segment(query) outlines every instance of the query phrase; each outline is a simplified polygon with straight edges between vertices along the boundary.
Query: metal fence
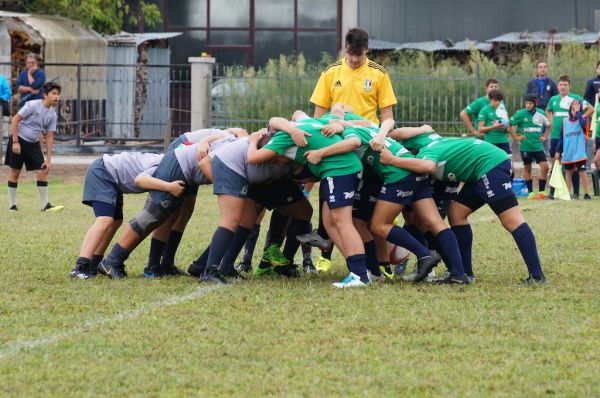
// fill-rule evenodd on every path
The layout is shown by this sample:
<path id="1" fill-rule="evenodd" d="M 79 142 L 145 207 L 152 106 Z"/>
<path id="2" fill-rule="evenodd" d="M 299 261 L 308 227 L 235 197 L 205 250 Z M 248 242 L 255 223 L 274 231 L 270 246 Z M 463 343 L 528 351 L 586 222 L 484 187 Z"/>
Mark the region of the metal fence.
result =
<path id="1" fill-rule="evenodd" d="M 119 143 L 154 143 L 160 146 L 165 138 L 176 136 L 191 129 L 191 65 L 149 65 L 142 69 L 136 65 L 114 64 L 88 65 L 66 64 L 45 64 L 47 80 L 55 79 L 64 87 L 58 109 L 59 119 L 57 145 L 71 145 L 71 149 L 78 150 L 90 144 Z M 270 116 L 290 117 L 295 109 L 302 109 L 311 115 L 313 107 L 309 100 L 319 75 L 318 71 L 310 70 L 304 75 L 280 77 L 246 76 L 243 70 L 233 70 L 217 64 L 212 77 L 212 126 L 238 126 L 254 131 L 264 126 Z M 458 115 L 472 100 L 484 94 L 484 82 L 488 76 L 480 76 L 478 69 L 470 76 L 443 76 L 434 74 L 426 76 L 403 76 L 391 71 L 391 80 L 398 102 L 394 109 L 394 116 L 398 125 L 411 126 L 429 123 L 438 131 L 452 136 L 466 131 Z M 532 76 L 495 76 L 499 82 L 510 115 L 520 108 L 527 81 Z M 572 91 L 582 95 L 586 78 L 572 78 Z M 12 64 L 0 64 L 9 66 L 16 70 Z M 15 94 L 13 105 L 18 100 Z"/>

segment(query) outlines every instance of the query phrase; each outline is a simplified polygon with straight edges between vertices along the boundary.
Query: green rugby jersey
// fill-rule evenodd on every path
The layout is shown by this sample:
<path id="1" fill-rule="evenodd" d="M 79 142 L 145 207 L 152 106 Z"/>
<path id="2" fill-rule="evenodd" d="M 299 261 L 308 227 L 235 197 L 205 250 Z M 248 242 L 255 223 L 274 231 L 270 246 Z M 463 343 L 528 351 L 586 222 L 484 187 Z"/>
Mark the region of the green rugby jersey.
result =
<path id="1" fill-rule="evenodd" d="M 486 106 L 490 104 L 488 97 L 486 95 L 476 99 L 467 106 L 467 107 L 463 109 L 468 115 L 473 116 L 475 121 L 477 121 L 477 119 L 481 110 Z"/>
<path id="2" fill-rule="evenodd" d="M 508 115 L 502 103 L 498 108 L 494 108 L 490 105 L 485 106 L 480 112 L 477 122 L 484 121 L 484 127 L 488 127 L 497 124 L 496 121 L 508 120 Z M 507 130 L 503 128 L 489 131 L 484 136 L 484 141 L 494 144 L 510 143 L 509 142 Z"/>
<path id="3" fill-rule="evenodd" d="M 401 143 L 405 148 L 419 150 L 432 142 L 445 139 L 438 134 L 433 132 L 431 133 L 426 133 L 420 134 L 405 140 L 402 140 Z"/>
<path id="4" fill-rule="evenodd" d="M 433 142 L 421 149 L 417 157 L 424 160 L 433 160 L 436 164 L 436 170 L 435 175 L 436 179 L 443 181 L 459 181 L 469 183 L 475 182 L 492 169 L 508 159 L 509 161 L 509 156 L 501 149 L 489 143 L 478 139 L 456 138 L 449 138 Z"/>
<path id="5" fill-rule="evenodd" d="M 518 132 L 524 135 L 525 139 L 520 142 L 520 152 L 533 152 L 544 151 L 543 143 L 540 139 L 544 125 L 548 126 L 549 122 L 544 111 L 536 107 L 533 112 L 525 108 L 518 111 L 510 118 L 510 125 L 518 127 Z"/>
<path id="6" fill-rule="evenodd" d="M 308 150 L 317 150 L 334 144 L 343 140 L 338 134 L 331 137 L 327 137 L 321 134 L 321 129 L 324 125 L 319 123 L 314 119 L 306 119 L 296 124 L 296 127 L 312 135 L 305 137 L 309 145 L 302 148 L 296 146 L 290 135 L 282 131 L 277 132 L 273 137 L 264 147 L 287 157 L 300 164 L 307 164 L 310 170 L 313 174 L 321 179 L 328 177 L 341 176 L 356 173 L 363 169 L 361 161 L 354 152 L 350 152 L 323 158 L 321 162 L 317 165 L 308 163 L 304 155 Z"/>
<path id="7" fill-rule="evenodd" d="M 578 100 L 582 103 L 581 110 L 583 114 L 584 108 L 589 104 L 583 98 L 576 94 L 569 93 L 566 97 L 561 98 L 560 95 L 552 96 L 548 103 L 547 109 L 552 115 L 552 124 L 551 139 L 559 139 L 562 128 L 563 120 L 564 118 L 569 116 L 569 108 L 574 99 Z"/>
<path id="8" fill-rule="evenodd" d="M 357 138 L 361 140 L 361 145 L 356 151 L 366 170 L 371 169 L 375 175 L 386 184 L 393 183 L 401 180 L 411 174 L 410 171 L 396 167 L 392 165 L 385 165 L 380 163 L 380 153 L 371 149 L 370 145 L 370 141 L 377 136 L 378 132 L 377 128 L 357 127 L 345 128 L 342 134 L 344 139 Z M 404 157 L 415 158 L 410 152 L 399 143 L 386 137 L 384 146 L 394 155 L 398 157 Z"/>

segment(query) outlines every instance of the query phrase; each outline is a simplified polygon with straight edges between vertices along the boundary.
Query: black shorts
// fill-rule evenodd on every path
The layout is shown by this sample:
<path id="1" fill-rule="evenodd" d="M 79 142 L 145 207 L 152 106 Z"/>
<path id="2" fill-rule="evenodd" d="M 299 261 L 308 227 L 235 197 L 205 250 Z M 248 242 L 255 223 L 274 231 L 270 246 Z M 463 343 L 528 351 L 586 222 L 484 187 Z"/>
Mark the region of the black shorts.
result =
<path id="1" fill-rule="evenodd" d="M 287 178 L 283 178 L 271 183 L 261 184 L 253 184 L 249 186 L 247 197 L 270 210 L 277 208 L 285 207 L 294 203 L 304 198 L 304 195 L 298 184 Z"/>
<path id="2" fill-rule="evenodd" d="M 21 149 L 21 153 L 18 155 L 12 152 L 12 135 L 8 141 L 5 159 L 5 165 L 7 165 L 11 168 L 21 170 L 24 163 L 27 171 L 36 170 L 40 170 L 44 162 L 44 157 L 41 149 L 40 142 L 33 143 L 25 140 L 20 137 L 18 139 Z"/>
<path id="3" fill-rule="evenodd" d="M 583 160 L 575 162 L 562 164 L 566 171 L 567 170 L 572 170 L 574 169 L 578 171 L 583 171 L 587 169 L 587 160 Z"/>
<path id="4" fill-rule="evenodd" d="M 527 152 L 522 151 L 520 152 L 524 165 L 528 165 L 532 164 L 534 160 L 538 165 L 539 163 L 547 161 L 544 151 L 540 151 L 525 151 Z"/>
<path id="5" fill-rule="evenodd" d="M 446 216 L 448 207 L 457 196 L 459 190 L 460 182 L 458 181 L 453 182 L 431 179 L 430 184 L 432 191 L 432 197 L 443 220 Z"/>
<path id="6" fill-rule="evenodd" d="M 353 205 L 353 212 L 352 214 L 353 218 L 359 219 L 368 222 L 372 217 L 377 199 L 383 183 L 376 178 L 368 177 L 362 179 L 359 183 L 357 190 L 356 189 Z"/>

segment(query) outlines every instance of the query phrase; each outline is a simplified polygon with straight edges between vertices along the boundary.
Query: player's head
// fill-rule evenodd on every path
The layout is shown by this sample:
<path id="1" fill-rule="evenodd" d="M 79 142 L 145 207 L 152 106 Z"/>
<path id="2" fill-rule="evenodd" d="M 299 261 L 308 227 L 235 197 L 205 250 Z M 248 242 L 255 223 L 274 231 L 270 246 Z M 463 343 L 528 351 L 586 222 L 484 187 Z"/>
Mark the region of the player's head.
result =
<path id="1" fill-rule="evenodd" d="M 532 110 L 536 107 L 537 101 L 537 96 L 534 94 L 528 94 L 524 97 L 523 102 L 524 100 L 524 105 L 527 109 L 531 111 Z"/>
<path id="2" fill-rule="evenodd" d="M 560 95 L 561 94 L 565 95 L 569 93 L 570 89 L 570 77 L 567 75 L 563 75 L 559 77 L 557 84 Z"/>
<path id="3" fill-rule="evenodd" d="M 51 81 L 46 83 L 42 86 L 44 100 L 50 102 L 54 105 L 58 104 L 60 98 L 60 94 L 62 89 L 60 85 L 55 82 Z"/>
<path id="4" fill-rule="evenodd" d="M 487 80 L 486 81 L 485 83 L 486 91 L 488 93 L 492 90 L 499 89 L 499 82 L 495 79 L 491 78 Z"/>
<path id="5" fill-rule="evenodd" d="M 599 77 L 600 75 L 600 61 L 598 61 L 596 65 L 596 73 Z"/>
<path id="6" fill-rule="evenodd" d="M 495 108 L 499 106 L 501 102 L 504 98 L 503 93 L 498 89 L 494 89 L 488 92 L 488 98 L 490 101 L 490 105 Z"/>
<path id="7" fill-rule="evenodd" d="M 548 70 L 548 65 L 546 61 L 544 60 L 538 60 L 536 64 L 536 72 L 538 77 L 542 77 L 543 78 L 547 76 Z"/>
<path id="8" fill-rule="evenodd" d="M 28 69 L 32 67 L 38 68 L 38 55 L 35 53 L 31 52 L 27 54 L 26 61 L 26 65 Z"/>
<path id="9" fill-rule="evenodd" d="M 366 59 L 366 55 L 368 48 L 369 34 L 363 29 L 356 27 L 349 30 L 346 35 L 345 38 L 346 64 L 352 69 L 356 69 L 364 64 Z"/>

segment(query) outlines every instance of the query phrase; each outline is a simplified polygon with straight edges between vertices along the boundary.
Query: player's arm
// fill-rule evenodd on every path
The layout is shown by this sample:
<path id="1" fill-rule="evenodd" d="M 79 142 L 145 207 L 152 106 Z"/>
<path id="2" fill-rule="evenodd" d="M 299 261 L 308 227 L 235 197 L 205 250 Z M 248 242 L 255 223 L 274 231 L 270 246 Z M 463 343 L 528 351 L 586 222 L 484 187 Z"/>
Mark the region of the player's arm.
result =
<path id="1" fill-rule="evenodd" d="M 181 180 L 170 182 L 165 181 L 154 177 L 144 172 L 135 177 L 135 182 L 136 186 L 144 190 L 151 190 L 168 192 L 170 194 L 175 197 L 180 197 L 184 193 L 185 187 L 185 182 Z"/>
<path id="2" fill-rule="evenodd" d="M 211 156 L 205 156 L 199 163 L 199 168 L 202 173 L 208 180 L 208 181 L 212 183 L 213 181 L 212 164 L 212 160 Z"/>
<path id="3" fill-rule="evenodd" d="M 210 144 L 215 141 L 225 138 L 225 134 L 216 134 L 204 138 L 198 143 L 196 153 L 198 157 L 199 160 L 203 159 L 208 153 L 210 150 Z"/>
<path id="4" fill-rule="evenodd" d="M 295 144 L 299 147 L 305 147 L 308 143 L 305 137 L 312 135 L 298 128 L 292 123 L 286 119 L 281 117 L 272 117 L 269 121 L 269 126 L 272 131 L 283 131 L 291 136 Z"/>
<path id="5" fill-rule="evenodd" d="M 477 131 L 474 127 L 472 123 L 471 124 L 470 115 L 464 110 L 463 109 L 460 113 L 460 117 L 463 123 L 471 133 L 477 136 L 479 136 L 478 132 Z"/>
<path id="6" fill-rule="evenodd" d="M 319 118 L 323 116 L 327 111 L 327 108 L 317 105 L 315 105 L 314 119 L 315 118 Z"/>
<path id="7" fill-rule="evenodd" d="M 546 116 L 548 120 L 548 124 L 545 133 L 545 139 L 547 139 L 549 135 L 552 130 L 553 125 L 553 115 L 551 110 L 547 109 L 546 110 Z"/>
<path id="8" fill-rule="evenodd" d="M 395 167 L 421 174 L 425 173 L 427 174 L 431 174 L 435 173 L 436 167 L 436 163 L 431 160 L 426 160 L 414 158 L 404 158 L 395 156 L 386 148 L 381 151 L 380 160 L 381 164 L 391 165 L 395 166 Z"/>
<path id="9" fill-rule="evenodd" d="M 490 131 L 498 129 L 504 128 L 504 125 L 501 123 L 495 123 L 490 126 L 485 127 L 485 121 L 483 120 L 479 120 L 478 123 L 478 130 L 479 132 L 484 134 Z"/>
<path id="10" fill-rule="evenodd" d="M 375 151 L 380 151 L 384 148 L 385 144 L 385 140 L 388 135 L 390 130 L 394 127 L 395 122 L 392 118 L 388 118 L 383 121 L 379 130 L 377 136 L 370 140 L 370 144 L 371 148 Z"/>
<path id="11" fill-rule="evenodd" d="M 13 117 L 11 126 L 12 144 L 12 152 L 18 155 L 21 153 L 21 150 L 18 138 L 18 127 L 23 118 L 20 114 L 17 113 L 14 117 Z"/>
<path id="12" fill-rule="evenodd" d="M 594 112 L 594 107 L 589 103 L 587 101 L 584 108 L 585 112 L 583 116 L 589 119 L 590 117 Z"/>
<path id="13" fill-rule="evenodd" d="M 392 119 L 393 121 L 393 113 L 392 106 L 388 106 L 380 109 L 381 116 L 381 120 L 384 122 L 389 119 Z"/>
<path id="14" fill-rule="evenodd" d="M 242 128 L 227 128 L 226 130 L 230 132 L 236 136 L 237 138 L 241 138 L 249 136 L 248 131 Z"/>
<path id="15" fill-rule="evenodd" d="M 319 164 L 323 158 L 336 155 L 347 153 L 357 149 L 361 146 L 361 140 L 357 137 L 350 137 L 327 147 L 322 148 L 317 150 L 313 150 L 307 151 L 304 155 L 310 163 L 315 164 Z"/>
<path id="16" fill-rule="evenodd" d="M 558 141 L 555 154 L 555 160 L 559 160 L 560 161 L 563 148 L 563 140 L 564 134 L 563 136 L 564 130 L 565 129 L 561 128 L 561 132 Z"/>
<path id="17" fill-rule="evenodd" d="M 261 164 L 267 162 L 272 159 L 278 155 L 278 153 L 271 149 L 266 148 L 262 148 L 258 149 L 258 143 L 265 135 L 261 133 L 252 133 L 249 138 L 248 158 L 247 160 L 249 164 Z"/>
<path id="18" fill-rule="evenodd" d="M 408 139 L 421 134 L 429 133 L 433 133 L 434 129 L 429 125 L 426 124 L 419 127 L 403 127 L 397 128 L 393 130 L 389 133 L 389 137 L 395 140 L 399 141 Z"/>

